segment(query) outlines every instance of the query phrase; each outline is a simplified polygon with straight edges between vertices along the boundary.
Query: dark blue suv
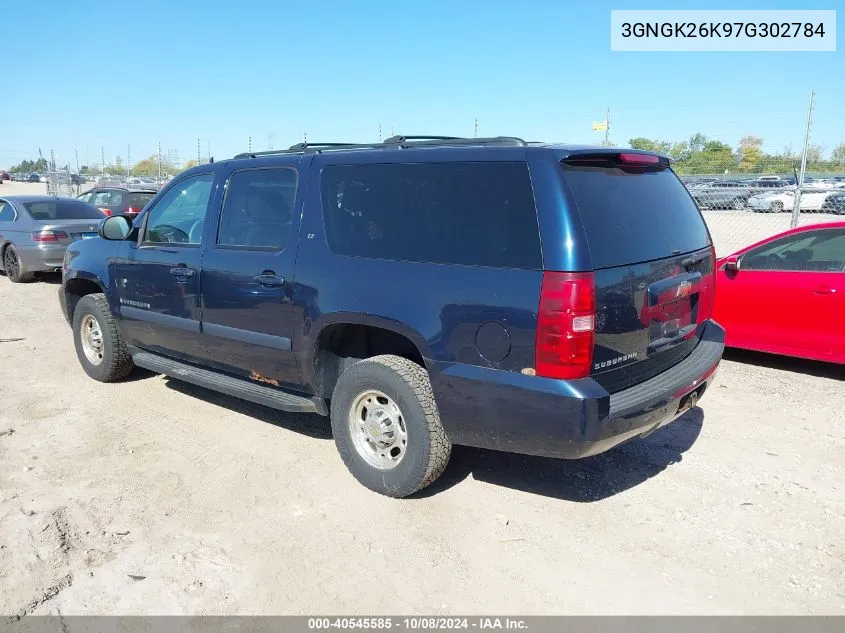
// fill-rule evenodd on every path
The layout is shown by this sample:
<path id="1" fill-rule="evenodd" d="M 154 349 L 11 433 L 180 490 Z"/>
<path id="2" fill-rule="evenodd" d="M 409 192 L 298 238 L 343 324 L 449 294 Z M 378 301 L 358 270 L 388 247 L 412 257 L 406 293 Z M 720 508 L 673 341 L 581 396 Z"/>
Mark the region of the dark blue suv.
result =
<path id="1" fill-rule="evenodd" d="M 528 143 L 516 138 L 395 137 L 378 144 L 302 144 L 285 151 L 245 154 L 188 170 L 159 192 L 138 217 L 112 216 L 101 224 L 98 238 L 74 243 L 68 250 L 59 294 L 83 369 L 95 380 L 116 381 L 138 366 L 281 410 L 330 414 L 336 446 L 353 476 L 370 489 L 395 497 L 409 496 L 434 481 L 446 467 L 452 443 L 566 459 L 588 456 L 665 425 L 696 404 L 720 363 L 725 331 L 710 318 L 714 292 L 714 253 L 703 217 L 664 157 L 634 150 Z"/>

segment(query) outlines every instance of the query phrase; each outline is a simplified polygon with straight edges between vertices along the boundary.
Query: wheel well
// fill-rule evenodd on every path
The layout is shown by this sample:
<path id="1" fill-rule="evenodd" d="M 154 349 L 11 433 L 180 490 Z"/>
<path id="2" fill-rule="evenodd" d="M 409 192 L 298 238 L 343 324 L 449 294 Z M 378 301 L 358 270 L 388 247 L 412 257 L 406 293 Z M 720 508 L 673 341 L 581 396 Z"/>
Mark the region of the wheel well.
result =
<path id="1" fill-rule="evenodd" d="M 356 324 L 334 324 L 324 329 L 320 334 L 317 344 L 315 359 L 315 372 L 317 395 L 323 398 L 330 399 L 339 377 L 347 367 L 362 359 L 384 354 L 390 354 L 403 357 L 425 367 L 422 355 L 416 345 L 405 336 L 383 328 Z"/>
<path id="2" fill-rule="evenodd" d="M 69 319 L 72 323 L 76 306 L 81 298 L 87 295 L 99 293 L 103 292 L 102 288 L 95 282 L 85 279 L 76 278 L 66 281 L 64 290 L 66 294 L 67 310 Z"/>

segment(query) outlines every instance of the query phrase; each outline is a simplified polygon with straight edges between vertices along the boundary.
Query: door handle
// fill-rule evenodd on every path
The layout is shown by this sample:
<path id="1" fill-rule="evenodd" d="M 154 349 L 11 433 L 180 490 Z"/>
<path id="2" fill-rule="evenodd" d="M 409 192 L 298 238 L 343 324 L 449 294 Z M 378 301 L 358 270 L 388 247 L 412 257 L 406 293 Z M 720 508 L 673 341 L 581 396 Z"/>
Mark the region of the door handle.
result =
<path id="1" fill-rule="evenodd" d="M 814 288 L 814 294 L 821 295 L 826 295 L 835 294 L 836 290 L 835 289 L 825 285 L 821 285 Z"/>
<path id="2" fill-rule="evenodd" d="M 264 271 L 260 274 L 254 276 L 254 281 L 264 286 L 274 287 L 281 286 L 285 283 L 285 279 L 276 275 L 273 271 Z"/>
<path id="3" fill-rule="evenodd" d="M 179 266 L 170 269 L 170 273 L 175 276 L 180 277 L 192 277 L 195 273 L 194 269 L 183 266 Z"/>

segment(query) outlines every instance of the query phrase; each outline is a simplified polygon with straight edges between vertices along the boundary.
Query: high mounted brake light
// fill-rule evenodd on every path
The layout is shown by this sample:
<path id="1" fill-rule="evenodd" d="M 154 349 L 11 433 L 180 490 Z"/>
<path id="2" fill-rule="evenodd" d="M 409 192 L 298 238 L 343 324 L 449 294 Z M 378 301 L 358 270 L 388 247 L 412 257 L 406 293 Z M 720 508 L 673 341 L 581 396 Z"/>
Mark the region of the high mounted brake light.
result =
<path id="1" fill-rule="evenodd" d="M 656 155 L 633 153 L 619 153 L 619 161 L 630 164 L 656 165 L 660 163 L 660 157 Z"/>

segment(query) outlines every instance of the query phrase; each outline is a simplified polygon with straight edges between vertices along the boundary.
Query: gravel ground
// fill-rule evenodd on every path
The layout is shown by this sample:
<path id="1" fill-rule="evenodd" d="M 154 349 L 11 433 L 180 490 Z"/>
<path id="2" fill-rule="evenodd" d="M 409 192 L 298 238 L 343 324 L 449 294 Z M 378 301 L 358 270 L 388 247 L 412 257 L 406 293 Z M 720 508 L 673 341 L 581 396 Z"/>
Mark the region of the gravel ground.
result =
<path id="1" fill-rule="evenodd" d="M 337 457 L 326 418 L 277 412 L 141 371 L 121 384 L 105 385 L 88 379 L 77 364 L 70 333 L 56 305 L 57 278 L 15 287 L 0 276 L 0 614 L 289 614 L 322 613 L 695 614 L 836 614 L 845 611 L 845 412 L 844 368 L 751 355 L 730 355 L 701 405 L 667 428 L 602 456 L 571 462 L 457 448 L 444 478 L 417 498 L 397 502 L 369 492 L 353 480 Z"/>

